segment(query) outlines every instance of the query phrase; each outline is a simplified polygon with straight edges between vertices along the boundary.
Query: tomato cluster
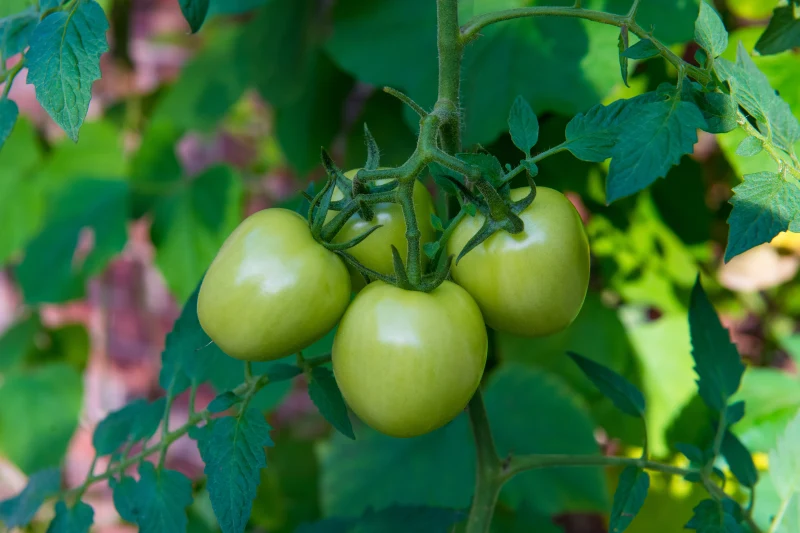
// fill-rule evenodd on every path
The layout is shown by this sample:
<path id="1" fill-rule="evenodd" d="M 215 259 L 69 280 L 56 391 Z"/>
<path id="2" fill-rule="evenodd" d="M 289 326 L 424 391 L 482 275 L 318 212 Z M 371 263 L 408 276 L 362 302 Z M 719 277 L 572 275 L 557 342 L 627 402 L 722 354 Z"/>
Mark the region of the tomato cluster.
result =
<path id="1" fill-rule="evenodd" d="M 320 339 L 338 323 L 332 353 L 333 372 L 343 397 L 355 414 L 372 427 L 395 437 L 415 437 L 445 425 L 463 410 L 481 382 L 489 348 L 485 324 L 494 329 L 524 336 L 544 336 L 566 328 L 577 316 L 586 294 L 589 276 L 589 246 L 583 225 L 574 206 L 560 192 L 539 186 L 535 201 L 520 214 L 525 229 L 520 233 L 497 232 L 469 252 L 451 268 L 451 278 L 429 292 L 406 290 L 378 280 L 364 286 L 363 277 L 313 237 L 306 220 L 294 212 L 274 207 L 250 215 L 226 240 L 203 280 L 198 299 L 198 317 L 204 330 L 229 356 L 248 361 L 273 360 L 295 353 Z M 333 240 L 346 243 L 378 223 L 382 226 L 347 252 L 368 268 L 388 276 L 393 270 L 391 245 L 403 253 L 407 248 L 404 219 L 398 205 L 390 203 L 371 206 L 375 216 L 369 222 L 355 214 Z M 414 203 L 423 243 L 436 239 L 430 216 L 434 211 L 431 195 L 419 182 L 414 188 Z M 456 257 L 484 222 L 482 215 L 464 217 L 452 231 L 446 251 Z M 526 196 L 530 188 L 511 190 L 512 201 Z M 345 174 L 351 180 L 357 169 Z"/>

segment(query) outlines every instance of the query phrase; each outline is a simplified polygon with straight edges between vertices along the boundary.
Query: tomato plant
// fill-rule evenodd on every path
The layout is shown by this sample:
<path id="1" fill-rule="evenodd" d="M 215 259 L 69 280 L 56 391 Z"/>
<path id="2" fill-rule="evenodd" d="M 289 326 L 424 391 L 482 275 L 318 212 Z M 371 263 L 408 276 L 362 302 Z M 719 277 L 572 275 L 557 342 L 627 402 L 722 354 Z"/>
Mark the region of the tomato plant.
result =
<path id="1" fill-rule="evenodd" d="M 362 420 L 381 432 L 398 437 L 411 437 L 428 433 L 449 422 L 462 411 L 480 383 L 486 359 L 488 343 L 480 311 L 470 296 L 458 286 L 447 281 L 429 293 L 404 290 L 376 280 L 358 295 L 343 318 L 333 343 L 332 358 L 334 376 L 347 403 Z"/>
<path id="2" fill-rule="evenodd" d="M 252 361 L 275 360 L 292 354 L 307 347 L 330 331 L 341 317 L 349 302 L 350 284 L 346 269 L 341 260 L 314 240 L 303 218 L 293 211 L 275 208 L 257 212 L 242 222 L 223 244 L 204 278 L 198 294 L 197 313 L 201 325 L 212 341 L 231 357 Z"/>
<path id="3" fill-rule="evenodd" d="M 542 336 L 559 332 L 570 325 L 580 310 L 588 288 L 590 260 L 588 239 L 579 215 L 571 203 L 561 192 L 538 186 L 534 202 L 519 214 L 525 228 L 519 233 L 497 232 L 467 254 L 452 268 L 453 279 L 465 288 L 478 302 L 487 324 L 497 330 L 525 336 Z M 483 216 L 478 216 L 463 219 L 455 229 L 448 244 L 453 255 L 457 255 L 484 224 Z M 530 194 L 530 189 L 521 188 L 511 191 L 511 200 L 519 200 Z"/>
<path id="4" fill-rule="evenodd" d="M 702 533 L 795 533 L 800 530 L 799 333 L 800 82 L 797 0 L 574 1 L 364 0 L 7 0 L 0 3 L 0 438 L 0 529 L 70 533 L 136 528 L 145 533 L 213 532 L 608 533 L 693 530 Z"/>

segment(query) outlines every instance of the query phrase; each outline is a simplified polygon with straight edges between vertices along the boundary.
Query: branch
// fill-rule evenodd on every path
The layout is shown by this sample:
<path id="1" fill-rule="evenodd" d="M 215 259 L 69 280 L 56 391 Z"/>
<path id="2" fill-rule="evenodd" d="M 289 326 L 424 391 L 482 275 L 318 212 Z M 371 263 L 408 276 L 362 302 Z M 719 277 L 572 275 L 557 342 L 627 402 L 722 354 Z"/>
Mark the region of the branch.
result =
<path id="1" fill-rule="evenodd" d="M 463 43 L 469 42 L 477 37 L 482 29 L 494 23 L 520 18 L 547 16 L 555 16 L 584 19 L 618 27 L 627 26 L 629 31 L 642 39 L 650 39 L 658 49 L 661 55 L 678 69 L 684 68 L 691 77 L 704 84 L 708 83 L 711 79 L 707 72 L 686 62 L 635 22 L 634 18 L 635 12 L 634 8 L 628 15 L 619 15 L 572 6 L 568 7 L 537 6 L 504 10 L 485 14 L 474 17 L 461 28 L 461 39 Z"/>
<path id="2" fill-rule="evenodd" d="M 672 475 L 685 476 L 694 473 L 699 473 L 698 469 L 687 469 L 641 458 L 634 458 L 613 456 L 587 455 L 539 454 L 535 455 L 523 455 L 511 457 L 504 472 L 507 479 L 525 471 L 543 468 L 556 467 L 601 466 L 631 466 Z"/>

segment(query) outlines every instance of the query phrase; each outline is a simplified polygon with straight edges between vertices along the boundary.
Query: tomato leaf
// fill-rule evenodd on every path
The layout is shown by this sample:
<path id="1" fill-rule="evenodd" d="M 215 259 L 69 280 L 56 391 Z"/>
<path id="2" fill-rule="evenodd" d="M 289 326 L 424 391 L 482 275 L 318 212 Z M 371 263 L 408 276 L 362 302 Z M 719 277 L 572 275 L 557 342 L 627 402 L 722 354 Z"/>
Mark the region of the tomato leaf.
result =
<path id="1" fill-rule="evenodd" d="M 164 397 L 151 403 L 143 399 L 139 399 L 107 415 L 96 427 L 93 435 L 92 442 L 98 456 L 108 455 L 113 453 L 126 443 L 148 439 L 156 432 L 164 414 L 166 401 Z"/>
<path id="2" fill-rule="evenodd" d="M 58 195 L 44 228 L 27 246 L 24 259 L 16 271 L 27 302 L 32 303 L 58 303 L 83 295 L 85 282 L 88 277 L 101 272 L 112 257 L 122 250 L 128 238 L 127 229 L 128 199 L 129 189 L 125 181 L 84 179 L 70 183 Z M 80 235 L 84 228 L 91 228 L 93 232 L 93 247 L 81 260 L 76 260 L 75 254 Z"/>
<path id="3" fill-rule="evenodd" d="M 705 0 L 701 0 L 700 3 L 699 15 L 695 24 L 695 41 L 713 57 L 715 58 L 721 55 L 726 49 L 728 45 L 728 34 L 722 21 L 719 15 L 714 8 L 707 4 Z"/>
<path id="4" fill-rule="evenodd" d="M 59 501 L 55 507 L 55 516 L 47 529 L 47 533 L 88 533 L 94 521 L 94 512 L 91 506 L 81 501 L 76 502 L 70 509 L 64 501 Z"/>
<path id="5" fill-rule="evenodd" d="M 30 476 L 24 489 L 16 496 L 0 502 L 0 522 L 10 529 L 24 527 L 31 523 L 35 515 L 46 499 L 54 495 L 60 490 L 61 476 L 59 468 L 52 468 L 34 473 Z"/>
<path id="6" fill-rule="evenodd" d="M 202 26 L 209 10 L 210 0 L 179 0 L 180 7 L 183 14 L 190 26 L 192 33 L 196 33 Z"/>
<path id="7" fill-rule="evenodd" d="M 512 104 L 508 119 L 509 131 L 514 145 L 529 157 L 531 154 L 531 149 L 537 144 L 539 133 L 539 127 L 538 120 L 530 105 L 525 98 L 520 95 L 518 95 Z"/>
<path id="8" fill-rule="evenodd" d="M 252 408 L 248 408 L 235 417 L 230 416 L 209 421 L 208 425 L 196 435 L 200 452 L 206 466 L 204 471 L 208 477 L 208 489 L 213 509 L 223 533 L 243 533 L 250 517 L 253 502 L 261 479 L 259 471 L 267 466 L 264 447 L 273 445 L 270 435 L 270 428 L 261 412 Z"/>
<path id="9" fill-rule="evenodd" d="M 741 520 L 736 517 L 737 504 L 730 499 L 726 498 L 723 502 L 707 499 L 700 502 L 694 509 L 694 515 L 685 526 L 686 529 L 694 530 L 698 533 L 745 533 L 746 530 L 740 524 Z"/>
<path id="10" fill-rule="evenodd" d="M 610 518 L 609 527 L 610 533 L 621 533 L 626 530 L 643 506 L 650 486 L 650 476 L 642 470 L 633 466 L 627 466 L 621 474 L 614 497 Z"/>
<path id="11" fill-rule="evenodd" d="M 68 11 L 57 11 L 47 16 L 35 29 L 30 38 L 30 48 L 25 57 L 29 68 L 27 82 L 35 86 L 37 100 L 73 141 L 77 142 L 80 128 L 88 110 L 93 82 L 101 77 L 100 66 L 100 56 L 108 50 L 106 35 L 109 25 L 102 7 L 93 0 L 76 1 Z"/>
<path id="12" fill-rule="evenodd" d="M 728 430 L 726 430 L 721 446 L 721 453 L 725 459 L 731 471 L 739 482 L 744 486 L 752 489 L 758 481 L 758 474 L 751 454 L 747 447 L 739 440 L 739 438 Z"/>
<path id="13" fill-rule="evenodd" d="M 612 401 L 617 408 L 632 416 L 639 417 L 644 417 L 645 409 L 645 401 L 641 391 L 623 377 L 612 370 L 589 359 L 572 352 L 566 353 L 573 360 L 602 393 Z"/>
<path id="14" fill-rule="evenodd" d="M 775 91 L 771 86 L 768 79 L 755 64 L 740 41 L 737 51 L 737 63 L 734 64 L 722 58 L 718 59 L 714 64 L 715 71 L 722 81 L 727 81 L 731 88 L 731 93 L 736 101 L 740 105 L 757 120 L 759 131 L 766 136 L 771 137 L 774 143 L 788 153 L 800 138 L 800 124 L 793 114 L 790 107 Z"/>
<path id="15" fill-rule="evenodd" d="M 324 418 L 340 432 L 351 439 L 356 439 L 353 430 L 346 405 L 332 373 L 328 368 L 318 366 L 312 369 L 308 386 L 309 396 L 317 407 Z"/>
<path id="16" fill-rule="evenodd" d="M 502 180 L 504 173 L 501 163 L 496 157 L 490 154 L 482 153 L 459 153 L 456 157 L 465 163 L 479 168 L 483 177 L 493 184 L 499 184 Z"/>
<path id="17" fill-rule="evenodd" d="M 14 101 L 4 98 L 6 99 L 0 99 L 0 149 L 1 151 L 11 133 L 17 120 L 19 112 L 18 107 Z"/>
<path id="18" fill-rule="evenodd" d="M 734 195 L 730 202 L 733 208 L 728 219 L 729 228 L 729 236 L 725 254 L 726 262 L 741 253 L 761 244 L 769 242 L 780 232 L 789 230 L 800 231 L 800 220 L 798 216 L 800 209 L 800 188 L 793 178 L 770 172 L 762 172 L 745 175 L 742 183 L 733 189 Z"/>
<path id="19" fill-rule="evenodd" d="M 621 52 L 621 55 L 629 59 L 642 60 L 658 56 L 660 52 L 650 39 L 642 39 L 632 46 L 628 47 L 625 51 Z"/>
<path id="20" fill-rule="evenodd" d="M 703 288 L 698 277 L 691 294 L 691 302 L 689 312 L 689 318 L 692 346 L 692 353 L 695 363 L 695 371 L 698 376 L 697 382 L 700 395 L 707 406 L 716 412 L 720 412 L 725 409 L 729 399 L 738 389 L 745 368 L 735 347 L 730 340 L 728 332 L 722 325 L 718 316 Z"/>
<path id="21" fill-rule="evenodd" d="M 11 57 L 23 51 L 28 45 L 31 36 L 39 21 L 39 16 L 34 8 L 30 8 L 23 11 L 2 19 L 0 19 L 0 55 L 5 58 Z"/>
<path id="22" fill-rule="evenodd" d="M 706 122 L 698 107 L 692 102 L 687 102 L 674 97 L 669 100 L 635 106 L 636 118 L 625 125 L 611 151 L 612 159 L 606 183 L 607 202 L 611 202 L 634 193 L 650 185 L 658 178 L 665 177 L 670 168 L 678 163 L 683 155 L 691 153 L 697 140 L 697 129 L 706 128 Z"/>
<path id="23" fill-rule="evenodd" d="M 748 157 L 756 155 L 763 150 L 763 144 L 760 140 L 755 137 L 748 136 L 740 143 L 736 150 L 736 154 L 744 157 Z"/>
<path id="24" fill-rule="evenodd" d="M 756 43 L 754 48 L 762 55 L 777 54 L 793 48 L 800 47 L 800 19 L 796 5 L 789 5 L 776 7 L 768 25 Z"/>
<path id="25" fill-rule="evenodd" d="M 129 477 L 125 477 L 113 486 L 113 499 L 116 507 L 122 518 L 138 525 L 140 533 L 172 533 L 186 531 L 188 523 L 186 509 L 193 501 L 191 481 L 182 473 L 170 470 L 157 470 L 151 462 L 142 462 L 139 467 L 140 478 L 138 482 Z"/>
<path id="26" fill-rule="evenodd" d="M 210 413 L 221 413 L 238 404 L 242 402 L 242 398 L 238 396 L 231 391 L 227 391 L 215 397 L 209 404 L 207 408 Z"/>
<path id="27" fill-rule="evenodd" d="M 798 458 L 800 454 L 800 411 L 789 423 L 782 434 L 778 439 L 775 448 L 769 452 L 769 476 L 778 498 L 778 507 L 772 511 L 775 512 L 779 507 L 787 510 L 781 518 L 786 521 L 785 528 L 781 530 L 782 520 L 775 517 L 770 531 L 792 531 L 798 525 L 800 513 L 800 462 Z M 795 525 L 794 528 L 787 523 L 791 521 Z"/>

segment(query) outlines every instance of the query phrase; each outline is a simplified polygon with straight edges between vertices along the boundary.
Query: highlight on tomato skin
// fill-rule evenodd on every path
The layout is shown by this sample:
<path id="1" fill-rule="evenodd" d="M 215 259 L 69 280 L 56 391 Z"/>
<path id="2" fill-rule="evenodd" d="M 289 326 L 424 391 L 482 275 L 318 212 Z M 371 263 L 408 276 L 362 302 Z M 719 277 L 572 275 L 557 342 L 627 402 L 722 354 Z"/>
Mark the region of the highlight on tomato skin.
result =
<path id="1" fill-rule="evenodd" d="M 396 247 L 401 257 L 406 258 L 408 247 L 405 233 L 406 228 L 401 206 L 395 203 L 381 203 L 371 206 L 375 217 L 369 221 L 365 220 L 357 213 L 351 217 L 333 239 L 333 243 L 345 243 L 354 239 L 378 224 L 382 226 L 371 234 L 363 241 L 346 251 L 364 266 L 385 275 L 392 275 L 394 271 L 391 246 Z M 433 198 L 421 181 L 415 180 L 413 193 L 414 209 L 418 228 L 420 232 L 420 245 L 435 241 L 436 235 L 431 220 L 431 215 L 435 213 Z M 349 267 L 351 274 L 351 283 L 354 290 L 360 290 L 364 285 L 363 275 Z M 361 168 L 355 168 L 344 173 L 345 177 L 352 180 Z M 333 201 L 341 200 L 344 196 L 337 187 L 332 196 Z M 330 222 L 338 212 L 330 209 L 325 222 Z M 376 185 L 384 184 L 388 180 L 377 180 Z M 423 268 L 427 262 L 427 257 L 423 255 Z"/>
<path id="2" fill-rule="evenodd" d="M 517 234 L 499 231 L 465 255 L 458 263 L 454 263 L 451 273 L 454 281 L 466 289 L 479 305 L 486 323 L 494 329 L 527 337 L 545 336 L 563 330 L 573 322 L 582 307 L 588 289 L 590 265 L 589 243 L 583 224 L 575 207 L 561 192 L 545 187 L 537 187 L 536 199 L 519 215 L 524 223 L 524 232 Z M 482 226 L 484 218 L 479 214 L 474 217 L 466 217 L 457 226 L 448 244 L 448 253 L 457 256 L 465 245 Z M 511 190 L 511 200 L 523 199 L 530 191 L 528 187 Z"/>
<path id="3" fill-rule="evenodd" d="M 254 213 L 242 222 L 226 240 L 208 270 L 199 291 L 197 311 L 201 326 L 213 341 L 227 354 L 237 359 L 252 361 L 274 360 L 297 352 L 324 336 L 340 319 L 350 301 L 350 277 L 342 259 L 313 239 L 305 218 L 292 211 L 279 208 L 271 208 Z"/>
<path id="4" fill-rule="evenodd" d="M 487 334 L 479 308 L 469 294 L 456 284 L 446 281 L 429 293 L 401 289 L 376 280 L 358 294 L 342 319 L 334 340 L 332 359 L 335 378 L 345 400 L 356 415 L 372 428 L 390 436 L 406 438 L 428 433 L 448 423 L 463 410 L 475 392 L 482 378 L 487 356 L 488 344 Z"/>

